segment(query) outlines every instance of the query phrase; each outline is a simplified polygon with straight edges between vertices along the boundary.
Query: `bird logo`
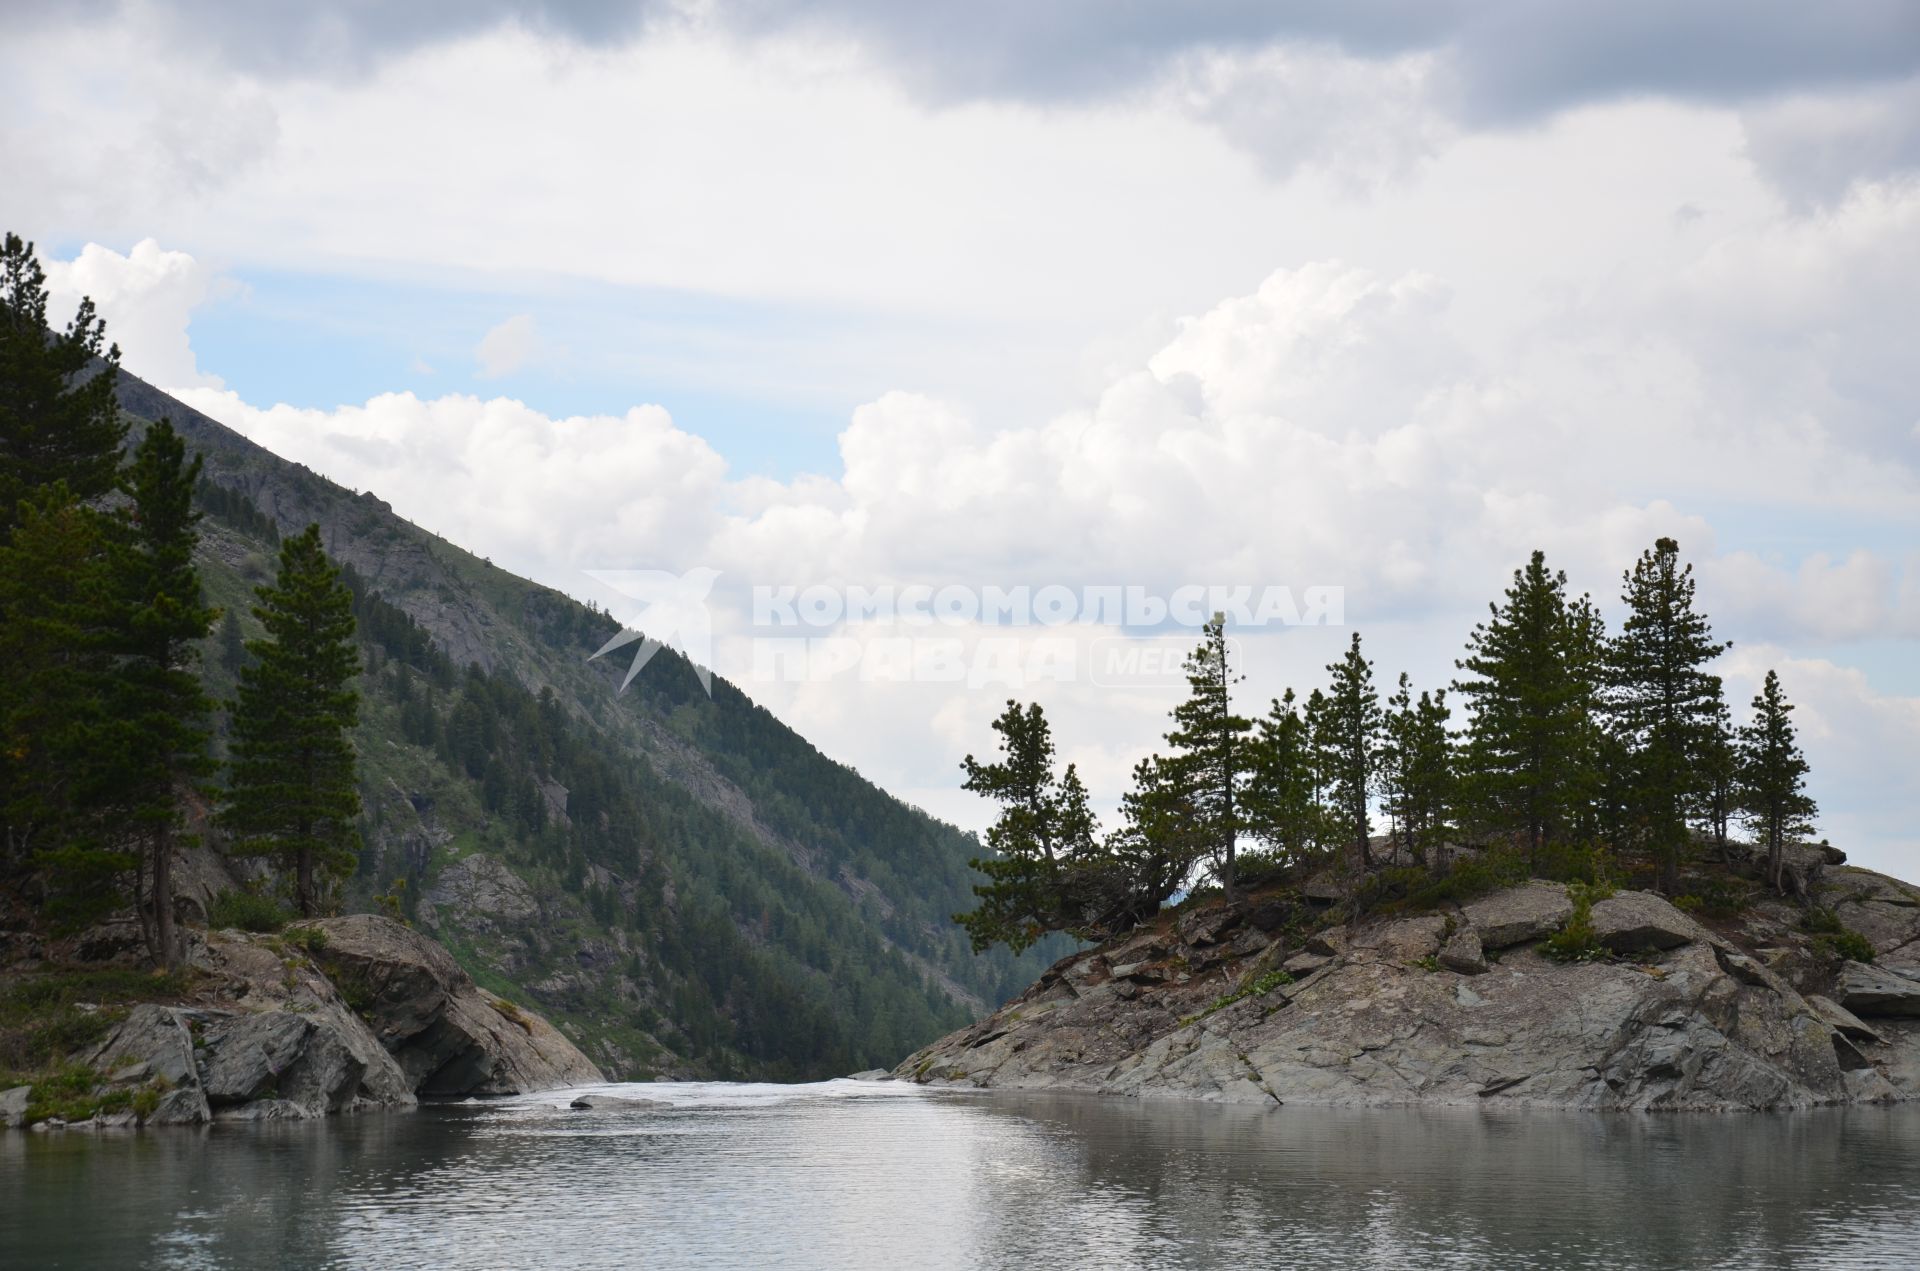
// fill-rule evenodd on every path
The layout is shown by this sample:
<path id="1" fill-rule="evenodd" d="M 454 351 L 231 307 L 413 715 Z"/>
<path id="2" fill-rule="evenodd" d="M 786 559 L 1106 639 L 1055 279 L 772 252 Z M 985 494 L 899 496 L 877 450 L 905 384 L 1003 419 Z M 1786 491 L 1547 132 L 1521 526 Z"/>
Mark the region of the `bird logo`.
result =
<path id="1" fill-rule="evenodd" d="M 587 659 L 592 661 L 637 640 L 641 642 L 617 691 L 622 694 L 661 647 L 672 647 L 688 659 L 705 692 L 711 697 L 712 622 L 707 600 L 721 571 L 698 566 L 680 574 L 662 570 L 588 570 L 587 575 L 642 603 L 640 610 L 618 632 Z"/>

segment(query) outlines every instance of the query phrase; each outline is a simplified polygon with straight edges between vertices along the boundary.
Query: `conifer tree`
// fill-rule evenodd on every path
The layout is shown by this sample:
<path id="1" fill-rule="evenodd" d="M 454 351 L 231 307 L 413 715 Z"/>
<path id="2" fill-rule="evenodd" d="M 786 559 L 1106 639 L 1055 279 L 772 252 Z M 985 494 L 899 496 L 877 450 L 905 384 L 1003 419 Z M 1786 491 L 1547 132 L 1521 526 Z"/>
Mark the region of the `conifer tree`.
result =
<path id="1" fill-rule="evenodd" d="M 112 673 L 111 639 L 104 626 L 113 603 L 105 517 L 75 501 L 62 481 L 21 500 L 21 518 L 10 538 L 0 541 L 0 683 L 0 823 L 4 824 L 0 880 L 19 881 L 38 871 L 49 885 L 48 906 L 56 916 L 81 923 L 113 907 L 121 879 L 134 863 L 109 834 L 105 806 L 114 784 L 105 737 L 110 721 L 105 704 Z"/>
<path id="2" fill-rule="evenodd" d="M 1273 700 L 1269 713 L 1258 722 L 1258 733 L 1251 747 L 1251 774 L 1244 796 L 1248 829 L 1290 863 L 1304 861 L 1323 844 L 1326 829 L 1317 796 L 1316 763 L 1308 726 L 1299 709 L 1294 691 L 1289 687 L 1280 699 Z"/>
<path id="3" fill-rule="evenodd" d="M 1453 688 L 1468 699 L 1472 713 L 1463 760 L 1463 795 L 1486 830 L 1518 834 L 1527 847 L 1530 866 L 1537 869 L 1545 844 L 1582 831 L 1597 789 L 1596 668 L 1600 636 L 1598 613 L 1584 597 L 1569 605 L 1564 572 L 1547 570 L 1543 552 L 1535 551 L 1526 566 L 1516 570 L 1503 602 L 1490 605 L 1489 618 L 1472 629 L 1466 656 L 1455 664 L 1465 674 Z"/>
<path id="4" fill-rule="evenodd" d="M 1384 810 L 1392 817 L 1400 843 L 1416 863 L 1429 863 L 1430 855 L 1446 842 L 1454 800 L 1454 747 L 1448 725 L 1451 715 L 1444 690 L 1422 692 L 1417 700 L 1412 697 L 1410 678 L 1402 672 L 1395 694 L 1389 699 L 1384 722 L 1380 767 L 1383 775 Z M 1435 854 L 1430 861 L 1437 869 L 1445 865 Z"/>
<path id="5" fill-rule="evenodd" d="M 120 485 L 128 500 L 125 518 L 116 525 L 113 562 L 117 667 L 111 683 L 110 704 L 118 770 L 118 797 L 141 859 L 134 900 L 154 958 L 172 970 L 181 955 L 174 927 L 172 869 L 176 840 L 184 822 L 182 800 L 199 790 L 211 774 L 209 701 L 202 690 L 196 665 L 215 613 L 205 605 L 193 554 L 199 536 L 193 494 L 201 466 L 199 455 L 188 461 L 183 440 L 164 419 L 150 427 Z"/>
<path id="6" fill-rule="evenodd" d="M 246 644 L 254 663 L 242 669 L 232 722 L 230 790 L 222 821 L 233 835 L 236 853 L 268 856 L 293 872 L 296 903 L 302 915 L 312 915 L 320 907 L 327 882 L 350 874 L 357 859 L 359 801 L 350 731 L 358 720 L 358 695 L 352 684 L 361 667 L 355 645 L 351 594 L 322 548 L 318 525 L 310 525 L 303 533 L 282 542 L 277 580 L 256 590 L 260 603 L 252 612 L 266 629 L 265 638 Z"/>
<path id="7" fill-rule="evenodd" d="M 1095 828 L 1085 789 L 1071 764 L 1062 778 L 1055 775 L 1055 750 L 1048 721 L 1037 702 L 1023 708 L 1012 700 L 991 727 L 1000 735 L 1001 759 L 985 764 L 968 755 L 961 764 L 967 776 L 962 788 L 998 801 L 1001 810 L 984 838 L 993 855 L 969 862 L 989 881 L 972 889 L 981 902 L 975 910 L 955 917 L 967 930 L 976 953 L 1001 940 L 1017 954 L 1049 932 L 1073 925 L 1063 878 L 1069 865 L 1081 862 L 1093 852 Z"/>
<path id="8" fill-rule="evenodd" d="M 1353 845 L 1355 857 L 1361 870 L 1371 869 L 1369 799 L 1378 784 L 1378 762 L 1383 715 L 1372 677 L 1372 665 L 1361 654 L 1361 636 L 1355 631 L 1345 656 L 1326 667 L 1332 679 L 1327 699 L 1327 717 L 1331 764 L 1331 800 L 1344 837 Z"/>
<path id="9" fill-rule="evenodd" d="M 1680 566 L 1678 542 L 1662 536 L 1625 576 L 1623 598 L 1628 612 L 1619 635 L 1609 644 L 1608 708 L 1626 765 L 1625 805 L 1635 835 L 1659 864 L 1662 888 L 1677 887 L 1680 860 L 1688 839 L 1687 816 L 1703 787 L 1704 762 L 1721 712 L 1721 680 L 1704 668 L 1729 646 L 1713 641 L 1707 618 L 1694 608 L 1695 586 L 1690 565 Z"/>
<path id="10" fill-rule="evenodd" d="M 63 481 L 74 501 L 85 504 L 113 490 L 126 428 L 114 397 L 120 352 L 105 342 L 104 327 L 90 299 L 83 299 L 75 317 L 61 333 L 48 330 L 45 276 L 31 244 L 9 232 L 0 239 L 0 539 L 11 533 L 18 520 L 20 501 L 34 491 Z"/>
<path id="11" fill-rule="evenodd" d="M 1783 890 L 1783 847 L 1788 839 L 1810 834 L 1818 806 L 1803 790 L 1808 767 L 1798 745 L 1790 714 L 1794 708 L 1785 698 L 1776 672 L 1768 670 L 1761 692 L 1752 700 L 1752 719 L 1738 733 L 1738 801 L 1752 829 L 1767 849 L 1767 875 L 1775 890 Z"/>
<path id="12" fill-rule="evenodd" d="M 1203 628 L 1203 640 L 1186 659 L 1185 668 L 1190 690 L 1188 698 L 1171 713 L 1176 726 L 1165 738 L 1175 752 L 1169 761 L 1177 770 L 1177 777 L 1191 797 L 1198 830 L 1212 856 L 1218 878 L 1229 901 L 1237 899 L 1235 864 L 1237 839 L 1246 822 L 1241 796 L 1253 766 L 1248 737 L 1252 722 L 1232 712 L 1231 687 L 1244 678 L 1233 671 L 1224 632 L 1224 615 L 1216 614 Z"/>
<path id="13" fill-rule="evenodd" d="M 1106 840 L 1105 856 L 1118 882 L 1119 902 L 1108 907 L 1117 927 L 1152 916 L 1163 900 L 1185 884 L 1197 863 L 1211 855 L 1217 845 L 1199 814 L 1188 772 L 1181 764 L 1162 756 L 1151 756 L 1134 767 L 1132 788 L 1122 797 L 1122 827 Z"/>

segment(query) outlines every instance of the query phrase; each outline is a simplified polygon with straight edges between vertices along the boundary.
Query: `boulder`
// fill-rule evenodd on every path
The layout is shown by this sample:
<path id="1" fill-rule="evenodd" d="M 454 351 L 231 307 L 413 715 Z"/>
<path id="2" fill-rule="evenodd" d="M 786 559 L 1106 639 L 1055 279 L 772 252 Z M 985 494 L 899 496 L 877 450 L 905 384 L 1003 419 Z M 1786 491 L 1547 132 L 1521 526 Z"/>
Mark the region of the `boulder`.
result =
<path id="1" fill-rule="evenodd" d="M 1368 952 L 1379 958 L 1408 964 L 1436 955 L 1441 946 L 1445 920 L 1435 914 L 1394 920 L 1355 933 L 1351 942 L 1354 950 Z"/>
<path id="2" fill-rule="evenodd" d="M 1282 962 L 1279 969 L 1283 970 L 1298 979 L 1322 968 L 1332 961 L 1331 957 L 1307 951 L 1303 951 L 1293 955 Z"/>
<path id="3" fill-rule="evenodd" d="M 438 943 L 398 923 L 368 914 L 325 919 L 313 924 L 326 932 L 326 944 L 313 954 L 362 1013 L 377 1038 L 398 1063 L 415 1093 L 430 1097 L 515 1094 L 605 1081 L 599 1070 L 573 1043 L 540 1017 L 484 992 Z"/>
<path id="4" fill-rule="evenodd" d="M 668 1109 L 674 1106 L 669 1101 L 602 1094 L 590 1094 L 576 1098 L 570 1102 L 569 1107 L 575 1110 L 651 1110 Z"/>
<path id="5" fill-rule="evenodd" d="M 31 1095 L 31 1086 L 18 1086 L 0 1093 L 0 1125 L 9 1128 L 19 1128 L 24 1122 Z"/>
<path id="6" fill-rule="evenodd" d="M 1572 914 L 1574 908 L 1562 885 L 1543 882 L 1531 882 L 1471 902 L 1463 907 L 1463 915 L 1479 937 L 1483 949 L 1494 950 L 1552 935 Z"/>
<path id="7" fill-rule="evenodd" d="M 881 1082 L 893 1080 L 892 1074 L 887 1070 L 876 1068 L 850 1074 L 847 1079 L 855 1081 L 868 1082 Z"/>
<path id="8" fill-rule="evenodd" d="M 202 1091 L 197 1086 L 177 1088 L 164 1094 L 155 1109 L 145 1120 L 146 1126 L 206 1124 L 211 1118 L 211 1111 Z"/>
<path id="9" fill-rule="evenodd" d="M 1444 968 L 1466 975 L 1477 975 L 1485 973 L 1488 968 L 1480 938 L 1472 927 L 1458 929 L 1445 943 L 1438 954 L 1438 960 Z"/>
<path id="10" fill-rule="evenodd" d="M 1833 995 L 1840 1005 L 1859 1016 L 1920 1016 L 1920 983 L 1885 967 L 1849 961 L 1843 964 L 1837 976 Z"/>
<path id="11" fill-rule="evenodd" d="M 1645 892 L 1624 892 L 1592 904 L 1591 918 L 1596 937 L 1601 945 L 1616 953 L 1664 950 L 1707 938 L 1705 931 L 1693 920 L 1662 898 Z"/>
<path id="12" fill-rule="evenodd" d="M 1225 934 L 1239 924 L 1243 916 L 1241 911 L 1225 906 L 1218 906 L 1188 915 L 1180 920 L 1176 928 L 1181 939 L 1190 946 L 1198 947 L 1218 943 Z"/>
<path id="13" fill-rule="evenodd" d="M 1350 945 L 1350 938 L 1346 928 L 1337 926 L 1315 933 L 1305 943 L 1305 951 L 1325 957 L 1334 957 L 1346 953 Z"/>
<path id="14" fill-rule="evenodd" d="M 282 1010 L 228 1016 L 209 1025 L 202 1034 L 202 1049 L 198 1055 L 201 1083 L 209 1104 L 215 1108 L 252 1101 L 278 1089 L 280 1077 L 303 1052 L 314 1025 L 303 1016 Z"/>
<path id="15" fill-rule="evenodd" d="M 1855 1015 L 1825 996 L 1810 993 L 1805 999 L 1818 1017 L 1851 1040 L 1885 1044 L 1887 1039 L 1879 1032 L 1864 1023 Z"/>
<path id="16" fill-rule="evenodd" d="M 82 1059 L 93 1068 L 110 1073 L 116 1082 L 130 1082 L 158 1078 L 175 1087 L 198 1085 L 193 1039 L 185 1015 L 179 1008 L 144 1003 L 135 1007 L 107 1039 Z"/>

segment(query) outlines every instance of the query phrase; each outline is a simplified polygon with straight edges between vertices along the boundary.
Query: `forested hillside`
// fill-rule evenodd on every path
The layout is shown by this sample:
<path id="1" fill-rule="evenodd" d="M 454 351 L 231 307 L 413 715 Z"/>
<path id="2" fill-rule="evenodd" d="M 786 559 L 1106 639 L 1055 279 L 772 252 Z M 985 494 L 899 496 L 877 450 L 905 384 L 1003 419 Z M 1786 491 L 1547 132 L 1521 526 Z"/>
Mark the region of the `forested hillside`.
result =
<path id="1" fill-rule="evenodd" d="M 406 522 L 372 494 L 356 494 L 275 456 L 130 376 L 120 377 L 121 406 L 138 420 L 168 417 L 203 458 L 201 571 L 212 603 L 226 610 L 203 659 L 212 697 L 226 700 L 257 625 L 249 615 L 252 588 L 269 576 L 278 534 L 318 522 L 328 554 L 347 568 L 366 666 L 359 734 L 365 843 L 346 907 L 397 909 L 448 946 L 484 986 L 538 1006 L 617 1075 L 819 1076 L 888 1063 L 1022 989 L 1064 945 L 975 957 L 949 916 L 971 903 L 973 839 L 890 797 L 823 755 L 719 677 L 709 698 L 684 660 L 663 650 L 623 696 L 615 693 L 622 667 L 586 660 L 618 627 L 612 618 L 495 567 Z"/>

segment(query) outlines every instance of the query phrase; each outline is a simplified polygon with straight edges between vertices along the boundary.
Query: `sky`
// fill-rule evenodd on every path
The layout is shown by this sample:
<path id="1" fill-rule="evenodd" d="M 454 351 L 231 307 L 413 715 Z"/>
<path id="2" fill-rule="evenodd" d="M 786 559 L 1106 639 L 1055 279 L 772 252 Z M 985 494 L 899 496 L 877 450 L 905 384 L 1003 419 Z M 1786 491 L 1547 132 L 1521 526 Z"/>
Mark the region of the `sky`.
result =
<path id="1" fill-rule="evenodd" d="M 948 820 L 978 828 L 990 810 L 959 788 L 959 758 L 991 747 L 990 721 L 1010 695 L 1045 703 L 1060 746 L 1109 812 L 1178 696 L 1162 678 L 1093 683 L 1102 649 L 1189 644 L 1178 624 L 989 625 L 959 610 L 929 627 L 852 623 L 770 632 L 753 611 L 761 589 L 1216 587 L 1340 589 L 1339 625 L 1249 625 L 1237 634 L 1251 714 L 1287 686 L 1308 691 L 1357 629 L 1382 684 L 1445 685 L 1470 627 L 1535 547 L 1617 619 L 1621 572 L 1660 534 L 1677 537 L 1727 651 L 1718 666 L 1740 713 L 1770 667 L 1795 703 L 1825 834 L 1860 863 L 1920 877 L 1920 13 L 1905 1 L 1406 0 L 910 4 L 855 0 L 423 0 L 419 3 L 85 0 L 62 6 L 10 5 L 0 60 L 0 224 L 37 240 L 64 303 L 92 294 L 132 370 L 249 435 L 515 571 L 629 614 L 635 603 L 588 571 L 661 571 L 702 580 L 714 665 L 834 757 Z M 768 673 L 768 636 L 838 640 L 807 677 Z"/>

